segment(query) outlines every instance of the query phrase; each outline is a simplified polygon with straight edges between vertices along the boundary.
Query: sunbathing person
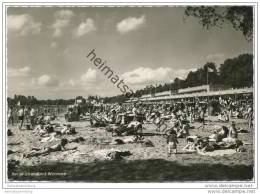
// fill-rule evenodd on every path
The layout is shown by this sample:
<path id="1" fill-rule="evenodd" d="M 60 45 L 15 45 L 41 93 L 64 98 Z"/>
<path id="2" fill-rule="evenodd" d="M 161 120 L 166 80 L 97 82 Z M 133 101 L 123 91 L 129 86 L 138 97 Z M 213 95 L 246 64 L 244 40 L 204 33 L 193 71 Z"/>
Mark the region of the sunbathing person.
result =
<path id="1" fill-rule="evenodd" d="M 162 119 L 161 121 L 161 115 L 159 111 L 154 112 L 156 113 L 150 118 L 154 120 L 152 121 L 156 126 L 156 131 L 159 131 L 160 129 Z"/>
<path id="2" fill-rule="evenodd" d="M 54 128 L 53 127 L 50 123 L 48 124 L 44 127 L 46 132 L 49 133 L 50 133 L 54 132 Z"/>
<path id="3" fill-rule="evenodd" d="M 238 135 L 237 130 L 235 126 L 235 122 L 232 122 L 228 132 L 228 136 L 221 141 L 225 142 L 234 143 L 237 141 Z"/>
<path id="4" fill-rule="evenodd" d="M 243 117 L 243 115 L 239 108 L 237 108 L 234 113 L 235 118 L 239 118 L 242 119 Z"/>
<path id="5" fill-rule="evenodd" d="M 70 149 L 65 148 L 65 145 L 68 144 L 68 140 L 66 139 L 60 139 L 62 140 L 58 143 L 52 146 L 46 148 L 46 147 L 42 149 L 34 148 L 32 148 L 32 149 L 28 154 L 24 155 L 25 158 L 34 157 L 42 155 L 46 155 L 52 152 L 63 151 L 68 150 L 72 150 L 77 149 L 77 147 L 69 148 Z"/>
<path id="6" fill-rule="evenodd" d="M 209 136 L 209 138 L 211 141 L 220 142 L 225 138 L 228 136 L 228 132 L 229 132 L 228 128 L 225 126 L 218 126 L 218 128 L 214 130 L 213 134 Z"/>
<path id="7" fill-rule="evenodd" d="M 169 107 L 167 110 L 166 108 L 162 114 L 161 119 L 166 120 L 164 121 L 169 120 L 172 118 L 171 112 L 170 114 Z"/>
<path id="8" fill-rule="evenodd" d="M 213 135 L 209 136 L 209 141 L 212 142 L 216 142 L 214 146 L 215 146 L 215 149 L 238 149 L 242 144 L 243 146 L 243 142 L 236 137 L 238 137 L 237 132 L 237 128 L 236 130 L 235 124 L 236 123 L 232 122 L 230 127 L 229 129 L 223 125 L 219 131 L 215 131 Z"/>
<path id="9" fill-rule="evenodd" d="M 107 125 L 107 124 L 106 120 L 101 118 L 102 117 L 97 118 L 96 116 L 92 116 L 91 115 L 90 120 L 91 127 L 106 127 Z"/>
<path id="10" fill-rule="evenodd" d="M 119 139 L 115 139 L 109 144 L 113 145 L 124 144 L 135 143 L 139 143 L 143 142 L 143 138 L 142 140 L 139 139 L 135 136 L 131 136 L 123 139 L 121 139 L 117 138 Z"/>
<path id="11" fill-rule="evenodd" d="M 80 143 L 85 141 L 86 139 L 80 136 L 80 137 L 73 138 L 68 140 L 69 143 L 73 143 L 72 142 L 76 143 Z"/>
<path id="12" fill-rule="evenodd" d="M 199 139 L 197 143 L 197 144 L 196 148 L 197 152 L 203 152 L 201 153 L 207 152 L 211 152 L 215 150 L 214 146 L 209 144 L 209 143 L 208 139 Z"/>
<path id="13" fill-rule="evenodd" d="M 33 131 L 34 134 L 37 135 L 41 135 L 46 133 L 45 128 L 44 130 L 44 126 L 41 122 L 40 124 L 36 125 Z"/>
<path id="14" fill-rule="evenodd" d="M 197 151 L 196 150 L 195 144 L 198 140 L 198 137 L 196 136 L 190 136 L 186 138 L 187 142 L 187 145 L 182 148 L 182 150 L 192 153 Z"/>
<path id="15" fill-rule="evenodd" d="M 240 140 L 236 138 L 226 138 L 223 142 L 219 142 L 218 144 L 220 147 L 220 149 L 236 149 L 236 151 L 239 150 L 240 146 L 244 145 L 242 144 L 244 143 Z"/>
<path id="16" fill-rule="evenodd" d="M 76 134 L 76 132 L 75 127 L 72 127 L 71 124 L 67 124 L 61 131 L 61 134 Z"/>
<path id="17" fill-rule="evenodd" d="M 44 124 L 44 113 L 43 113 L 37 117 L 35 121 L 36 124 Z"/>
<path id="18" fill-rule="evenodd" d="M 51 124 L 43 125 L 42 123 L 37 125 L 36 125 L 33 131 L 34 134 L 37 135 L 43 136 L 47 134 L 49 134 L 55 131 L 54 130 L 54 129 L 52 125 Z"/>
<path id="19" fill-rule="evenodd" d="M 124 135 L 132 135 L 136 136 L 137 139 L 141 138 L 142 126 L 142 124 L 140 122 L 136 121 L 131 121 L 129 124 L 121 125 L 113 130 L 112 133 L 112 137 L 114 134 L 114 133 L 119 136 Z"/>
<path id="20" fill-rule="evenodd" d="M 228 111 L 224 111 L 224 112 L 219 114 L 219 116 L 218 121 L 221 122 L 229 122 L 229 116 L 227 112 Z"/>
<path id="21" fill-rule="evenodd" d="M 50 133 L 52 134 L 41 135 L 44 137 L 40 139 L 39 138 L 40 142 L 44 143 L 47 142 L 51 142 L 56 140 L 60 140 L 59 139 L 55 137 L 59 136 L 59 138 L 61 134 L 57 131 L 58 132 Z"/>

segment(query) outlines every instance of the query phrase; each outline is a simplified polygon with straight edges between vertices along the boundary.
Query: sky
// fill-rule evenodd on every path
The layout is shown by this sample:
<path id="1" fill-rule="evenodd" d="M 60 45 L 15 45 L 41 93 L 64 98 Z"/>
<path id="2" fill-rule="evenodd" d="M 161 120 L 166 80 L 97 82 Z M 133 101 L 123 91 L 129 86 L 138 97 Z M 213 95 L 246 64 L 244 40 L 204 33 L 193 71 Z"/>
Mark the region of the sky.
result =
<path id="1" fill-rule="evenodd" d="M 197 19 L 192 17 L 184 19 L 184 13 L 185 7 L 15 7 L 9 7 L 7 11 L 7 82 L 8 96 L 12 97 L 16 94 L 27 95 L 32 95 L 40 99 L 69 99 L 80 95 L 86 97 L 90 95 L 113 96 L 121 93 L 119 89 L 108 80 L 86 56 L 94 49 L 96 55 L 100 58 L 133 90 L 143 88 L 147 85 L 154 85 L 164 83 L 169 83 L 177 77 L 185 78 L 189 72 L 201 67 L 207 62 L 215 62 L 218 67 L 225 59 L 235 57 L 240 54 L 253 52 L 253 43 L 247 41 L 240 31 L 235 31 L 230 24 L 226 24 L 221 28 L 204 29 Z"/>

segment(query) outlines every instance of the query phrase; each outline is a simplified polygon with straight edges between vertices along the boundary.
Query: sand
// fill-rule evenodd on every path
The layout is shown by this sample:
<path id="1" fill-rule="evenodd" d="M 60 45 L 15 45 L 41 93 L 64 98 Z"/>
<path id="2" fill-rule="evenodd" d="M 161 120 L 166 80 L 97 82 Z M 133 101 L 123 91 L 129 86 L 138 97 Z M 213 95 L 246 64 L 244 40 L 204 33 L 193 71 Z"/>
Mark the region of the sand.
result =
<path id="1" fill-rule="evenodd" d="M 167 182 L 190 181 L 213 180 L 251 180 L 253 177 L 253 168 L 254 162 L 253 151 L 253 132 L 239 134 L 238 138 L 247 143 L 245 152 L 228 154 L 201 155 L 196 153 L 186 153 L 181 150 L 186 144 L 186 139 L 179 139 L 178 150 L 178 154 L 167 157 L 167 146 L 165 137 L 159 134 L 155 131 L 156 127 L 152 124 L 148 124 L 144 125 L 145 139 L 148 139 L 156 146 L 152 147 L 145 147 L 140 143 L 136 143 L 117 145 L 112 145 L 108 143 L 119 137 L 112 137 L 110 133 L 106 132 L 105 128 L 92 128 L 87 120 L 78 122 L 71 122 L 72 126 L 76 127 L 77 135 L 63 135 L 69 139 L 81 136 L 87 140 L 81 143 L 71 143 L 67 146 L 78 148 L 76 150 L 72 150 L 60 152 L 53 152 L 48 155 L 29 158 L 24 158 L 23 154 L 29 152 L 32 147 L 42 148 L 42 147 L 54 144 L 56 142 L 40 142 L 40 137 L 33 135 L 32 131 L 26 130 L 19 130 L 17 125 L 7 127 L 15 134 L 8 137 L 8 149 L 15 152 L 8 155 L 8 161 L 14 160 L 9 166 L 8 174 L 9 180 L 68 181 L 99 182 Z M 93 152 L 105 149 L 126 150 L 130 151 L 132 155 L 126 157 L 120 161 L 99 161 L 98 158 L 93 157 Z M 190 130 L 191 135 L 209 136 L 217 125 L 227 125 L 229 124 L 214 122 L 206 122 L 205 129 L 199 128 L 200 123 L 193 123 L 194 129 Z M 234 119 L 238 126 L 247 129 L 246 121 L 242 119 Z M 50 172 L 63 173 L 63 175 L 51 175 L 45 172 Z M 57 122 L 65 123 L 64 119 L 60 118 Z M 43 172 L 39 176 L 35 176 L 35 172 Z M 18 161 L 20 165 L 14 165 L 14 161 Z M 105 142 L 98 145 L 94 142 Z M 212 120 L 216 119 L 211 117 Z"/>

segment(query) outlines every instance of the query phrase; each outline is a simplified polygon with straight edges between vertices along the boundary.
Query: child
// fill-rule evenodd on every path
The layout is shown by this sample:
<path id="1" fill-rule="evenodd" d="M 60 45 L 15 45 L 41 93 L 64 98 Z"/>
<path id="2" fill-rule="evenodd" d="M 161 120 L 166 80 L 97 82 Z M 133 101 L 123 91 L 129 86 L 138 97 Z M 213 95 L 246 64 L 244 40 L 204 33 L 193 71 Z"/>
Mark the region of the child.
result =
<path id="1" fill-rule="evenodd" d="M 231 125 L 229 129 L 229 137 L 232 138 L 237 138 L 238 136 L 237 130 L 235 124 L 234 120 L 233 122 L 232 120 Z"/>
<path id="2" fill-rule="evenodd" d="M 174 148 L 175 151 L 175 154 L 177 154 L 177 144 L 179 143 L 177 139 L 177 135 L 175 131 L 173 130 L 171 130 L 169 135 L 167 136 L 168 152 L 168 158 L 171 154 L 171 152 Z"/>

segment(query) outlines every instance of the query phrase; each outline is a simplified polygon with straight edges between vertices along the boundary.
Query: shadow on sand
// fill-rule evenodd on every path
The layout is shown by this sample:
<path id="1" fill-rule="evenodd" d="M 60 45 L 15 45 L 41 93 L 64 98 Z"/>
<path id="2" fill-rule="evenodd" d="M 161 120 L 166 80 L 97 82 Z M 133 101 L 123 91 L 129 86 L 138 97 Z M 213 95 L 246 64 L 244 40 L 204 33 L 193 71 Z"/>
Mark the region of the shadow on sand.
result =
<path id="1" fill-rule="evenodd" d="M 184 165 L 174 161 L 169 161 L 161 159 L 153 159 L 149 160 L 137 160 L 133 161 L 129 160 L 115 161 L 103 161 L 88 163 L 71 163 L 53 162 L 32 166 L 19 166 L 8 165 L 8 177 L 10 181 L 20 181 L 24 180 L 37 181 L 62 181 L 85 182 L 161 182 L 169 182 L 192 181 L 203 181 L 246 180 L 252 180 L 253 176 L 253 166 L 239 165 L 229 166 L 221 164 L 194 164 Z"/>

